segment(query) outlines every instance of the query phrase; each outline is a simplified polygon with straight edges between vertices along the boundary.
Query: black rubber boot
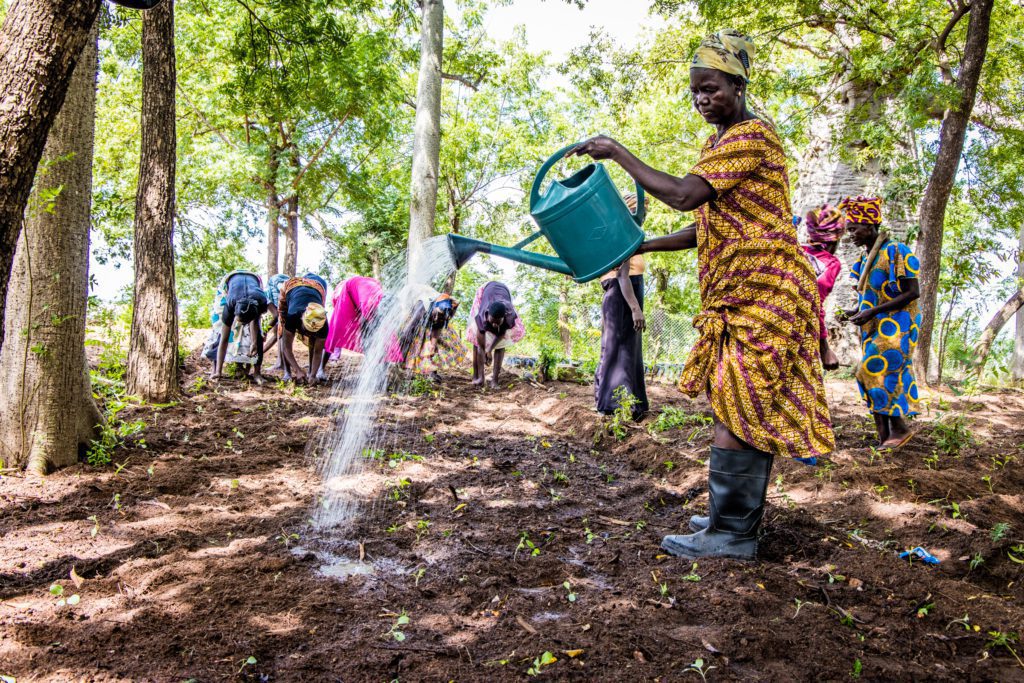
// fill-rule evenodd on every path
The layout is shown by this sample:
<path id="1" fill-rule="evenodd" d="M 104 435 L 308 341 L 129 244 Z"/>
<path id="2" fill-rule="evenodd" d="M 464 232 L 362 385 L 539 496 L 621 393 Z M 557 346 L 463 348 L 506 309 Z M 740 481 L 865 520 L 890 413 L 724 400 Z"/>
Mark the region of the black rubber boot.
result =
<path id="1" fill-rule="evenodd" d="M 690 559 L 702 557 L 725 557 L 744 560 L 755 560 L 757 548 L 757 534 L 763 515 L 773 455 L 755 450 L 732 450 L 712 446 L 709 468 L 709 520 L 706 528 L 693 534 L 666 536 L 660 546 L 671 554 Z"/>

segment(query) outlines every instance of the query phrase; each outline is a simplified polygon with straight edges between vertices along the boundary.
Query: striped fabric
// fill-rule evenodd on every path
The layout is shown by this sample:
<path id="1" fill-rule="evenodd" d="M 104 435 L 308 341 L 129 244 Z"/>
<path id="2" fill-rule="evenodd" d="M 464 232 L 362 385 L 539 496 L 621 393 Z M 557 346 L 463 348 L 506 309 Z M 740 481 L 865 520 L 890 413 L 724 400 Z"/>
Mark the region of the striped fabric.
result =
<path id="1" fill-rule="evenodd" d="M 678 388 L 693 397 L 706 390 L 716 416 L 731 432 L 757 449 L 796 458 L 812 458 L 832 452 L 835 442 L 823 384 L 819 348 L 818 310 L 820 306 L 813 269 L 801 250 L 793 225 L 785 153 L 773 127 L 754 118 L 731 127 L 719 140 L 710 137 L 691 173 L 705 179 L 717 192 L 717 199 L 697 209 L 698 266 L 702 308 L 693 323 L 701 335 L 683 369 Z"/>

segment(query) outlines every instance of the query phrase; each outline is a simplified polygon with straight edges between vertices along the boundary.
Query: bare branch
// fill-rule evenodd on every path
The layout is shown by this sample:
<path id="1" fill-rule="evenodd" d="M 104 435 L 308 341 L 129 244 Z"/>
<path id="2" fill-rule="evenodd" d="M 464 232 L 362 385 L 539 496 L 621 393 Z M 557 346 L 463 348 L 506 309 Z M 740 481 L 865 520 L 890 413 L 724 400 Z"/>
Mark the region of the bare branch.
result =
<path id="1" fill-rule="evenodd" d="M 483 80 L 483 76 L 478 76 L 475 81 L 469 79 L 468 77 L 457 74 L 453 74 L 442 71 L 441 75 L 443 79 L 461 83 L 471 89 L 477 91 L 480 85 Z"/>

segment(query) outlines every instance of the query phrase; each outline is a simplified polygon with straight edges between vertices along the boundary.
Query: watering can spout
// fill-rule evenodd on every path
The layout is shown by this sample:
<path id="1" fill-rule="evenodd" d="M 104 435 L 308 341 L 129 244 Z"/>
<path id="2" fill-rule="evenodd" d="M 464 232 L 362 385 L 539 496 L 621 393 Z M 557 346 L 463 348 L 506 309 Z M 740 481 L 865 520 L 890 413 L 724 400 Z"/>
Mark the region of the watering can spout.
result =
<path id="1" fill-rule="evenodd" d="M 573 275 L 572 271 L 566 263 L 560 259 L 552 256 L 526 251 L 521 248 L 522 244 L 512 247 L 506 247 L 497 245 L 456 234 L 448 234 L 448 240 L 450 249 L 457 268 L 461 268 L 475 253 L 485 253 L 532 266 L 568 275 Z"/>

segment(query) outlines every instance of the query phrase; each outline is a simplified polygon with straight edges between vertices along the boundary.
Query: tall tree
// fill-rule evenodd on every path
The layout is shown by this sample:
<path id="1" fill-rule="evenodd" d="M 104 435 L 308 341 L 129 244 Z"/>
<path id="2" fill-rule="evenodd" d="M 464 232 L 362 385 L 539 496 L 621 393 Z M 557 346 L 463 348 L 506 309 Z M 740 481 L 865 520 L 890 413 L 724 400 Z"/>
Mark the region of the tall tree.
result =
<path id="1" fill-rule="evenodd" d="M 921 375 L 929 376 L 933 332 L 935 323 L 946 207 L 956 178 L 989 42 L 989 29 L 994 0 L 972 0 L 969 6 L 970 18 L 964 52 L 956 82 L 959 98 L 945 113 L 940 130 L 938 154 L 921 204 L 920 215 L 921 234 L 918 249 L 921 265 L 919 277 L 921 284 L 921 311 L 922 319 L 915 361 Z"/>
<path id="2" fill-rule="evenodd" d="M 176 134 L 175 113 L 176 66 L 174 44 L 174 0 L 167 1 L 143 15 L 142 40 L 143 85 L 141 127 L 142 139 L 138 186 L 136 194 L 134 237 L 134 303 L 126 380 L 127 391 L 148 401 L 165 403 L 176 392 L 178 381 L 177 349 L 178 335 L 173 242 L 175 211 Z"/>
<path id="3" fill-rule="evenodd" d="M 409 251 L 411 257 L 422 242 L 433 236 L 437 199 L 441 127 L 440 129 L 441 109 L 444 13 L 443 0 L 420 0 L 421 14 L 420 62 L 417 90 L 412 170 L 409 236 Z"/>
<path id="4" fill-rule="evenodd" d="M 1011 368 L 1012 379 L 1018 383 L 1024 380 L 1024 313 L 1017 312 L 1015 322 L 1014 347 Z M 1024 227 L 1019 234 L 1017 258 L 1018 264 L 1016 273 L 1018 280 L 1018 285 L 1024 284 Z"/>
<path id="5" fill-rule="evenodd" d="M 17 248 L 8 289 L 7 341 L 0 352 L 0 391 L 5 398 L 0 416 L 0 456 L 7 465 L 42 473 L 75 463 L 103 419 L 92 397 L 84 349 L 88 271 L 97 56 L 97 34 L 94 30 L 77 62 L 64 102 L 51 128 Z"/>
<path id="6" fill-rule="evenodd" d="M 73 70 L 87 40 L 100 6 L 100 0 L 14 0 L 9 6 L 0 31 L 0 84 L 4 85 L 0 99 L 0 340 L 4 335 L 4 311 L 10 273 L 24 212 L 38 164 L 52 124 L 62 106 Z"/>

